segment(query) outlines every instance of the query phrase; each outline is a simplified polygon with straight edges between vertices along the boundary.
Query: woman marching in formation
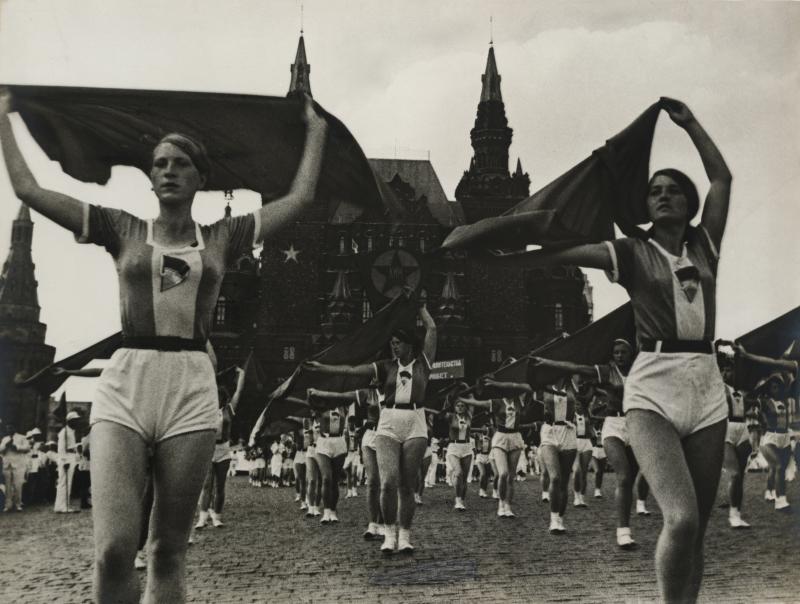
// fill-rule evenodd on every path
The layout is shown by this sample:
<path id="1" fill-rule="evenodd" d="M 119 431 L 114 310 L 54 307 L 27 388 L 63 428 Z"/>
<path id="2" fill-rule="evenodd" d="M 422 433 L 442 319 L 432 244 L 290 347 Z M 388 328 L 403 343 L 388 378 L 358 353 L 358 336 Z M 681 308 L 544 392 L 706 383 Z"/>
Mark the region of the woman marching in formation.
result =
<path id="1" fill-rule="evenodd" d="M 475 462 L 478 468 L 479 474 L 479 497 L 484 498 L 490 497 L 487 490 L 490 480 L 494 483 L 494 478 L 489 457 L 491 451 L 492 433 L 491 426 L 487 425 L 476 435 L 476 447 L 477 453 Z"/>
<path id="2" fill-rule="evenodd" d="M 344 475 L 343 467 L 347 453 L 347 446 L 344 435 L 346 427 L 347 413 L 347 408 L 334 401 L 334 406 L 329 406 L 330 400 L 325 392 L 309 388 L 308 395 L 308 403 L 319 412 L 319 437 L 315 439 L 316 451 L 315 458 L 320 470 L 321 480 L 321 490 L 323 507 L 322 524 L 339 523 L 336 511 L 339 498 L 339 484 Z"/>
<path id="3" fill-rule="evenodd" d="M 496 431 L 492 439 L 492 453 L 497 472 L 499 498 L 497 516 L 505 518 L 516 517 L 511 508 L 511 503 L 513 499 L 514 473 L 517 466 L 519 457 L 525 447 L 520 431 L 523 402 L 514 385 L 485 378 L 482 382 L 483 387 L 511 395 L 487 400 L 478 400 L 472 394 L 467 398 L 459 396 L 457 400 L 473 407 L 486 409 L 492 414 Z"/>
<path id="4" fill-rule="evenodd" d="M 307 452 L 308 440 L 305 429 L 302 425 L 295 431 L 294 438 L 296 449 L 293 461 L 293 465 L 295 477 L 295 503 L 299 502 L 301 511 L 307 510 L 308 506 L 306 501 L 307 489 Z"/>
<path id="5" fill-rule="evenodd" d="M 713 352 L 717 264 L 729 206 L 731 174 L 713 142 L 684 103 L 663 98 L 662 105 L 672 120 L 687 132 L 698 151 L 711 183 L 699 227 L 689 224 L 701 205 L 695 186 L 685 174 L 673 169 L 657 171 L 651 179 L 645 201 L 652 226 L 648 239 L 625 238 L 603 243 L 582 245 L 558 251 L 528 252 L 528 266 L 574 265 L 605 270 L 628 291 L 631 298 L 640 351 L 625 383 L 624 403 L 631 445 L 662 510 L 664 522 L 656 553 L 656 573 L 664 601 L 696 601 L 703 575 L 703 542 L 722 467 L 727 412 L 723 385 Z"/>
<path id="6" fill-rule="evenodd" d="M 588 481 L 588 472 L 593 453 L 593 431 L 590 416 L 589 408 L 594 399 L 594 389 L 581 374 L 573 374 L 567 385 L 567 395 L 574 400 L 575 410 L 575 426 L 577 442 L 577 453 L 574 468 L 574 507 L 587 507 L 585 497 Z"/>
<path id="7" fill-rule="evenodd" d="M 228 471 L 231 462 L 230 439 L 231 425 L 236 412 L 244 385 L 245 372 L 242 368 L 236 367 L 237 381 L 234 393 L 231 397 L 224 386 L 219 386 L 218 395 L 220 406 L 218 413 L 216 431 L 216 442 L 211 464 L 204 483 L 198 505 L 198 519 L 195 529 L 203 529 L 206 525 L 210 514 L 213 526 L 218 528 L 224 526 L 222 519 L 222 511 L 225 499 L 225 489 Z M 216 358 L 209 344 L 209 355 L 213 364 L 216 368 Z M 213 508 L 211 505 L 213 499 Z"/>
<path id="8" fill-rule="evenodd" d="M 317 442 L 320 436 L 319 423 L 314 417 L 310 419 L 306 418 L 303 422 L 303 428 L 304 442 L 306 442 L 306 516 L 308 518 L 319 517 L 321 514 L 319 508 L 322 502 L 321 491 L 321 476 L 320 467 L 317 461 L 316 452 Z"/>
<path id="9" fill-rule="evenodd" d="M 465 502 L 467 483 L 467 476 L 472 462 L 473 450 L 471 430 L 472 415 L 463 401 L 457 400 L 453 406 L 453 412 L 445 411 L 445 415 L 449 429 L 449 443 L 447 449 L 446 458 L 451 470 L 451 474 L 455 495 L 454 509 L 461 511 L 466 510 Z M 448 408 L 451 399 L 448 397 Z"/>
<path id="10" fill-rule="evenodd" d="M 150 179 L 159 203 L 159 214 L 155 220 L 142 220 L 126 212 L 88 204 L 39 186 L 20 152 L 8 118 L 12 103 L 10 93 L 4 88 L 0 92 L 0 136 L 5 161 L 15 194 L 27 205 L 72 232 L 81 240 L 101 245 L 113 256 L 119 274 L 123 343 L 101 375 L 91 413 L 92 481 L 95 505 L 93 512 L 96 565 L 93 597 L 98 601 L 138 602 L 139 582 L 133 570 L 141 518 L 139 507 L 144 486 L 148 447 L 152 447 L 155 488 L 150 555 L 145 602 L 184 601 L 185 551 L 194 511 L 213 452 L 219 411 L 214 373 L 205 346 L 227 260 L 248 250 L 295 219 L 314 199 L 327 127 L 307 99 L 305 113 L 306 145 L 294 182 L 286 196 L 250 214 L 200 227 L 191 217 L 194 194 L 203 188 L 209 175 L 209 160 L 202 144 L 185 134 L 166 134 L 153 150 Z"/>
<path id="11" fill-rule="evenodd" d="M 415 510 L 414 493 L 418 473 L 427 444 L 427 426 L 423 404 L 431 364 L 435 358 L 437 339 L 435 323 L 423 304 L 418 313 L 426 330 L 421 354 L 415 355 L 414 347 L 416 339 L 410 331 L 397 329 L 389 341 L 394 358 L 357 366 L 327 365 L 312 360 L 304 365 L 307 369 L 325 373 L 375 378 L 380 385 L 385 397 L 376 433 L 375 442 L 381 485 L 381 510 L 384 520 L 384 542 L 380 549 L 389 555 L 397 549 L 400 553 L 412 553 L 414 548 L 410 540 L 410 529 Z M 398 493 L 399 497 L 399 532 L 396 525 L 398 513 Z"/>
<path id="12" fill-rule="evenodd" d="M 638 470 L 638 464 L 630 445 L 626 421 L 622 406 L 625 381 L 631 366 L 632 358 L 632 346 L 627 340 L 619 338 L 614 341 L 612 351 L 612 359 L 608 364 L 595 366 L 581 365 L 569 362 L 537 358 L 538 364 L 597 380 L 596 389 L 598 396 L 591 409 L 592 414 L 604 417 L 601 440 L 605 455 L 614 470 L 616 481 L 615 499 L 617 510 L 617 544 L 623 549 L 636 549 L 636 544 L 631 535 L 630 520 L 633 488 Z"/>

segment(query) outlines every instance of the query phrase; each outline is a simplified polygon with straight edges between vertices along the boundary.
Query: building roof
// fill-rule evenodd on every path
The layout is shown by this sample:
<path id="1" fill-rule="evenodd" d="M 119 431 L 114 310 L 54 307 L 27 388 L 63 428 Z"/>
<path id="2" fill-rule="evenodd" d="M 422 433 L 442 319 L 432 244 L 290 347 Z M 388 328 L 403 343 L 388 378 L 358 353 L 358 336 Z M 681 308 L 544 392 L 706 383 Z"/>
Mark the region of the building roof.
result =
<path id="1" fill-rule="evenodd" d="M 412 187 L 417 197 L 426 196 L 428 209 L 433 217 L 443 226 L 454 227 L 465 223 L 463 210 L 458 202 L 448 200 L 440 181 L 430 161 L 425 160 L 368 158 L 368 161 L 378 177 L 386 183 L 391 182 L 397 175 Z"/>

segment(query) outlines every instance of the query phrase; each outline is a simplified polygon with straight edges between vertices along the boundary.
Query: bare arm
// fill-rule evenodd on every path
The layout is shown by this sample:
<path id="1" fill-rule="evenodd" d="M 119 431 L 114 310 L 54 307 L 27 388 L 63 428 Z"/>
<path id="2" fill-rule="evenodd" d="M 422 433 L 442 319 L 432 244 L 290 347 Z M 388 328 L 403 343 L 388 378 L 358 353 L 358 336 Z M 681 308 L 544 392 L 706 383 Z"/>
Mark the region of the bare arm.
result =
<path id="1" fill-rule="evenodd" d="M 358 401 L 358 395 L 357 391 L 340 392 L 320 390 L 313 388 L 309 388 L 307 392 L 309 397 L 317 397 L 329 399 L 338 402 L 337 406 L 340 406 L 342 402 L 352 403 Z"/>
<path id="2" fill-rule="evenodd" d="M 331 375 L 345 375 L 359 377 L 370 377 L 374 376 L 374 369 L 372 364 L 365 364 L 356 366 L 342 365 L 328 365 L 315 361 L 307 361 L 303 363 L 302 367 L 308 371 L 316 372 Z"/>
<path id="3" fill-rule="evenodd" d="M 52 374 L 58 376 L 63 375 L 67 375 L 71 377 L 99 377 L 103 371 L 102 368 L 91 368 L 75 370 L 68 370 L 61 367 L 54 367 L 51 371 Z"/>
<path id="4" fill-rule="evenodd" d="M 45 189 L 39 186 L 19 148 L 8 117 L 11 110 L 11 93 L 4 87 L 0 87 L 0 142 L 9 178 L 16 196 L 28 206 L 61 226 L 79 235 L 82 231 L 85 203 L 63 194 Z"/>
<path id="5" fill-rule="evenodd" d="M 482 263 L 506 267 L 525 268 L 532 268 L 565 265 L 573 265 L 610 271 L 613 267 L 607 246 L 603 243 L 579 245 L 561 250 L 539 250 L 504 254 L 493 251 L 485 254 L 476 254 L 476 259 Z"/>
<path id="6" fill-rule="evenodd" d="M 468 397 L 458 396 L 457 399 L 458 401 L 470 406 L 485 409 L 491 409 L 491 400 L 478 400 L 471 395 Z"/>
<path id="7" fill-rule="evenodd" d="M 484 379 L 483 382 L 485 386 L 498 389 L 499 390 L 512 393 L 518 393 L 533 394 L 533 389 L 528 383 L 505 382 L 498 381 L 491 379 Z"/>
<path id="8" fill-rule="evenodd" d="M 710 183 L 710 187 L 705 201 L 701 223 L 708 232 L 717 249 L 719 249 L 724 232 L 728 214 L 732 175 L 720 151 L 686 105 L 676 100 L 662 97 L 661 102 L 664 109 L 675 123 L 686 131 L 698 152 Z"/>
<path id="9" fill-rule="evenodd" d="M 535 362 L 536 366 L 546 367 L 571 373 L 578 373 L 585 376 L 593 377 L 597 377 L 597 372 L 594 366 L 577 364 L 565 361 L 558 361 L 534 356 L 530 358 Z"/>
<path id="10" fill-rule="evenodd" d="M 289 192 L 281 198 L 264 206 L 259 210 L 261 229 L 261 238 L 265 239 L 297 219 L 300 214 L 314 202 L 317 184 L 320 174 L 327 131 L 327 122 L 314 109 L 312 100 L 307 95 L 304 112 L 304 121 L 306 125 L 306 134 L 304 150 L 298 169 Z"/>
<path id="11" fill-rule="evenodd" d="M 245 378 L 246 373 L 244 369 L 237 367 L 236 370 L 238 375 L 237 378 L 236 388 L 234 393 L 231 398 L 230 403 L 229 403 L 234 414 L 235 414 L 237 408 L 244 388 Z"/>
<path id="12" fill-rule="evenodd" d="M 798 362 L 788 359 L 776 359 L 769 357 L 754 354 L 747 352 L 742 344 L 736 344 L 734 348 L 738 356 L 747 360 L 758 363 L 787 370 L 793 372 L 796 376 L 798 369 Z"/>
<path id="13" fill-rule="evenodd" d="M 436 324 L 428 311 L 426 306 L 424 304 L 419 310 L 419 315 L 425 328 L 425 334 L 423 347 L 423 351 L 429 362 L 433 363 L 435 359 L 437 344 L 437 329 Z"/>

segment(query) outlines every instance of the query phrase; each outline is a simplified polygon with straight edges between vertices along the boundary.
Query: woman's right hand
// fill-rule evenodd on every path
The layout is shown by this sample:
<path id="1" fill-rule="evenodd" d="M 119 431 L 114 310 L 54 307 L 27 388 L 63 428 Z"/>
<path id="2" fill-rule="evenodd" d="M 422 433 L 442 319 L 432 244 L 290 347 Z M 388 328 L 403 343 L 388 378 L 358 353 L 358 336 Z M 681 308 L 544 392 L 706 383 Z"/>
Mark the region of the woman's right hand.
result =
<path id="1" fill-rule="evenodd" d="M 309 371 L 317 371 L 324 365 L 317 361 L 310 360 L 303 362 L 302 367 Z"/>
<path id="2" fill-rule="evenodd" d="M 12 102 L 12 96 L 10 91 L 8 87 L 4 86 L 0 86 L 0 115 L 6 115 L 11 112 Z"/>

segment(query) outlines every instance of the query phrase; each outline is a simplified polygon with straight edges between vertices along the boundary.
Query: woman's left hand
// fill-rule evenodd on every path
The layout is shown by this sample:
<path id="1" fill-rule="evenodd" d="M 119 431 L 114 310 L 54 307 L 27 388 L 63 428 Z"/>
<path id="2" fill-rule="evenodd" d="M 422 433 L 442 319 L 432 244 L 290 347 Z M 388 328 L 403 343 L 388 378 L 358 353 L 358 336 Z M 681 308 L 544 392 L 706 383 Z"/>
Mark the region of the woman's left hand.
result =
<path id="1" fill-rule="evenodd" d="M 319 131 L 323 133 L 327 130 L 327 121 L 315 111 L 313 100 L 310 95 L 306 94 L 304 108 L 302 116 L 303 121 L 306 125 L 308 131 Z"/>
<path id="2" fill-rule="evenodd" d="M 683 127 L 696 120 L 690 109 L 682 102 L 678 100 L 666 97 L 660 97 L 660 106 L 665 110 L 674 123 L 675 123 L 679 126 Z"/>

